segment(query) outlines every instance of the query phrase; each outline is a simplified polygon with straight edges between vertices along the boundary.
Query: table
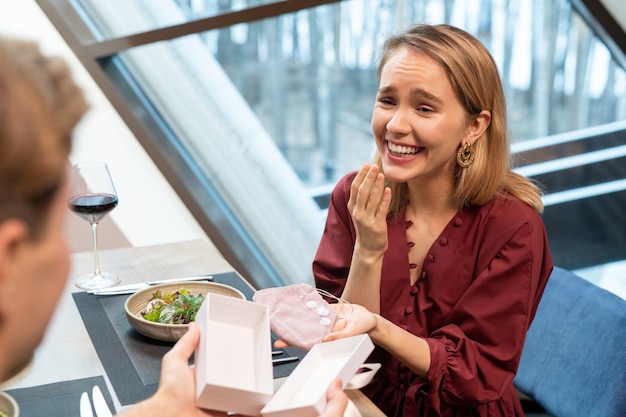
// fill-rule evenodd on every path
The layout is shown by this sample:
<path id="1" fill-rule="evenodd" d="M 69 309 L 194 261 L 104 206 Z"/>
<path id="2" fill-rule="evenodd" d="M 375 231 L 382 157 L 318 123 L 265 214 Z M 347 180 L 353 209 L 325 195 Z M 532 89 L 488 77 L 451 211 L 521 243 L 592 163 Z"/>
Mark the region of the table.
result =
<path id="1" fill-rule="evenodd" d="M 72 255 L 70 278 L 57 308 L 51 320 L 48 330 L 31 363 L 20 373 L 0 386 L 0 389 L 28 395 L 40 387 L 39 395 L 51 395 L 52 388 L 61 385 L 70 389 L 74 383 L 76 389 L 85 390 L 95 383 L 109 391 L 105 394 L 111 406 L 120 411 L 127 407 L 120 402 L 110 381 L 121 376 L 117 375 L 108 375 L 82 319 L 75 298 L 85 296 L 74 284 L 74 278 L 91 270 L 93 266 L 93 255 L 90 251 Z M 149 279 L 154 280 L 203 274 L 230 275 L 236 272 L 211 243 L 203 240 L 196 240 L 151 246 L 119 248 L 100 252 L 101 267 L 104 271 L 116 273 L 120 277 L 122 285 L 139 282 Z M 385 416 L 361 392 L 349 390 L 348 394 L 351 402 L 345 415 L 369 417 Z M 78 415 L 78 398 L 76 398 L 76 415 Z M 68 380 L 67 384 L 56 384 Z M 82 387 L 80 383 L 92 385 Z"/>

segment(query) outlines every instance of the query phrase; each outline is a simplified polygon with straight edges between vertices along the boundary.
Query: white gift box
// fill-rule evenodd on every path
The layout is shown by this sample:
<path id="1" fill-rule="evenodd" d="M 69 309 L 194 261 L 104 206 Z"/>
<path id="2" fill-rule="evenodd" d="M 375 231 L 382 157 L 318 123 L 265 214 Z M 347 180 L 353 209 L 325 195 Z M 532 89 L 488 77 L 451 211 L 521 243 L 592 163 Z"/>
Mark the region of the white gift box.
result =
<path id="1" fill-rule="evenodd" d="M 332 380 L 340 378 L 345 388 L 375 347 L 367 334 L 315 345 L 274 394 L 271 336 L 268 306 L 209 292 L 195 318 L 201 332 L 200 343 L 195 353 L 196 391 L 196 405 L 202 408 L 236 413 L 241 415 L 275 417 L 318 417 L 326 406 L 326 392 Z"/>
<path id="2" fill-rule="evenodd" d="M 245 415 L 257 415 L 273 394 L 273 372 L 271 350 L 271 338 L 268 307 L 264 305 L 218 294 L 208 293 L 196 316 L 196 320 L 201 332 L 201 340 L 195 354 L 196 392 L 196 403 L 198 407 L 215 410 L 234 412 Z"/>
<path id="3" fill-rule="evenodd" d="M 345 388 L 375 347 L 368 335 L 364 334 L 334 341 L 318 344 L 313 347 L 261 411 L 263 417 L 285 417 L 289 416 L 306 417 L 318 417 L 326 407 L 326 392 L 332 380 L 340 378 Z"/>

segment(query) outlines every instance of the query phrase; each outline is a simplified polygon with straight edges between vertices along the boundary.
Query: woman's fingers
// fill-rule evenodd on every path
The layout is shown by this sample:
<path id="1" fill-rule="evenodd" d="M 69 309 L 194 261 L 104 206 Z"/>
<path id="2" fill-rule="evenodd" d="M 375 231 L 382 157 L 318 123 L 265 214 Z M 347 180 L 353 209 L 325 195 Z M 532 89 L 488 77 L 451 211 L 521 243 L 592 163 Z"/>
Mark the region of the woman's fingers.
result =
<path id="1" fill-rule="evenodd" d="M 290 345 L 285 342 L 281 339 L 277 339 L 273 344 L 274 348 L 281 349 L 290 347 Z"/>
<path id="2" fill-rule="evenodd" d="M 364 184 L 369 190 L 367 201 L 365 203 L 365 210 L 367 214 L 374 215 L 378 213 L 383 194 L 385 188 L 384 183 L 384 176 L 379 170 L 377 166 L 373 166 L 366 177 Z"/>
<path id="3" fill-rule="evenodd" d="M 389 209 L 391 202 L 392 193 L 390 188 L 388 187 L 384 187 L 383 194 L 380 203 L 378 207 L 378 215 L 383 217 L 386 219 Z"/>
<path id="4" fill-rule="evenodd" d="M 357 174 L 351 185 L 351 192 L 348 207 L 354 217 L 377 215 L 380 211 L 380 205 L 384 198 L 385 189 L 384 182 L 384 175 L 380 172 L 380 168 L 376 165 L 365 164 Z"/>
<path id="5" fill-rule="evenodd" d="M 362 184 L 370 168 L 370 164 L 364 164 L 355 177 L 351 184 L 351 191 L 349 200 L 348 205 L 349 210 L 353 211 L 357 204 L 357 199 L 359 195 L 359 191 Z"/>

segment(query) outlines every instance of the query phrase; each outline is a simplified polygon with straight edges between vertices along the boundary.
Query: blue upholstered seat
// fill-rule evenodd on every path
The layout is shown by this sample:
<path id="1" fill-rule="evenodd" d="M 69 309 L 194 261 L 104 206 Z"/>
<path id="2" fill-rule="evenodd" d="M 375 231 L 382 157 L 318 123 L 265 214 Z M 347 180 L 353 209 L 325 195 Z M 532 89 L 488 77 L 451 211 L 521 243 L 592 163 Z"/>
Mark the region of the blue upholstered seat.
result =
<path id="1" fill-rule="evenodd" d="M 517 376 L 514 381 L 518 390 L 535 400 L 551 415 L 557 417 L 626 417 L 626 301 L 613 294 L 594 285 L 574 274 L 561 268 L 555 268 L 545 290 L 534 320 L 528 332 Z"/>

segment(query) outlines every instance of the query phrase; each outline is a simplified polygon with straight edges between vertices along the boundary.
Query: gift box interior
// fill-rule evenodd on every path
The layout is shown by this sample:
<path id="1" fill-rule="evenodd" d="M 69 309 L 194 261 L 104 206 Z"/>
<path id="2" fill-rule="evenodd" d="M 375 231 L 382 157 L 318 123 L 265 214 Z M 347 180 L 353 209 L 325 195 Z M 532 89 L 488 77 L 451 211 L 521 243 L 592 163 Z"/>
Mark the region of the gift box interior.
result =
<path id="1" fill-rule="evenodd" d="M 269 329 L 269 316 L 266 306 L 248 301 L 209 293 L 203 303 L 195 319 L 201 330 L 201 340 L 195 356 L 196 386 L 197 384 L 196 401 L 198 406 L 209 409 L 234 412 L 246 415 L 258 415 L 273 393 L 273 376 L 271 350 L 271 335 Z"/>

